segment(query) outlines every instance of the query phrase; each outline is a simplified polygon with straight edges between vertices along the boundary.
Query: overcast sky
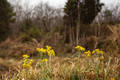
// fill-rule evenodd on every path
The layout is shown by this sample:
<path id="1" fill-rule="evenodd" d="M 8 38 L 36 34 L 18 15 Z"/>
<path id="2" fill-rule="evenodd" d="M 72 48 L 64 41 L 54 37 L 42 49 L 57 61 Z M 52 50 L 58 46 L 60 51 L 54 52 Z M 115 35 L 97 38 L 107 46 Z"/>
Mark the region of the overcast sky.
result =
<path id="1" fill-rule="evenodd" d="M 33 3 L 37 3 L 38 1 L 47 2 L 51 5 L 57 7 L 64 7 L 65 3 L 67 0 L 31 0 L 31 2 L 34 1 Z M 120 0 L 105 0 L 101 0 L 101 2 L 104 2 L 106 4 L 110 4 L 114 3 L 114 4 L 118 3 L 118 1 L 120 2 Z"/>
<path id="2" fill-rule="evenodd" d="M 62 7 L 60 8 L 64 7 L 65 4 L 67 0 L 18 0 L 21 1 L 22 4 L 26 2 L 30 4 L 30 5 L 34 5 L 40 2 L 46 2 L 44 3 L 48 2 L 51 6 L 58 7 Z M 102 0 L 100 1 L 108 5 L 109 4 L 115 4 L 119 2 L 120 2 L 120 0 Z M 15 0 L 10 0 L 13 2 L 15 2 Z"/>

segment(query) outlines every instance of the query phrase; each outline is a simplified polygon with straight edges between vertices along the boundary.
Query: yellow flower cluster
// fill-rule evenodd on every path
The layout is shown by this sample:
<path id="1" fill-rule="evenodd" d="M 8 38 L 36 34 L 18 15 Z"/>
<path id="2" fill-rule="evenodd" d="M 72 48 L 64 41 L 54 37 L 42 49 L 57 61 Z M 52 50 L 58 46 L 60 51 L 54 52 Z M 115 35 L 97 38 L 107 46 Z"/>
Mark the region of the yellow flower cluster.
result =
<path id="1" fill-rule="evenodd" d="M 47 45 L 46 48 L 47 50 L 51 50 L 52 48 L 52 47 Z"/>
<path id="2" fill-rule="evenodd" d="M 76 50 L 81 51 L 85 51 L 85 48 L 81 46 L 80 47 L 79 45 L 75 47 Z"/>
<path id="3" fill-rule="evenodd" d="M 24 58 L 26 59 L 30 57 L 27 55 L 23 55 L 23 59 Z"/>
<path id="4" fill-rule="evenodd" d="M 52 48 L 52 47 L 47 45 L 46 48 L 47 49 L 41 48 L 37 48 L 36 50 L 41 53 L 47 53 L 49 57 L 51 55 L 54 56 L 55 56 L 55 52 Z"/>
<path id="5" fill-rule="evenodd" d="M 89 58 L 91 55 L 91 51 L 89 50 L 86 52 L 83 53 L 86 54 Z"/>
<path id="6" fill-rule="evenodd" d="M 104 53 L 104 52 L 98 49 L 94 49 L 96 50 L 92 51 L 92 54 L 96 54 L 95 53 L 103 55 Z"/>
<path id="7" fill-rule="evenodd" d="M 29 59 L 29 56 L 27 55 L 23 55 L 23 62 L 22 67 L 25 68 L 30 68 L 32 63 L 33 63 L 33 59 Z"/>
<path id="8" fill-rule="evenodd" d="M 87 50 L 83 47 L 78 45 L 77 47 L 76 45 L 75 49 L 78 51 L 83 51 L 84 53 L 85 54 L 89 57 L 91 56 L 91 51 L 89 50 L 85 52 L 84 51 Z"/>
<path id="9" fill-rule="evenodd" d="M 104 52 L 98 49 L 94 49 L 96 50 L 92 51 L 92 55 L 93 54 L 99 55 L 99 59 L 101 60 L 104 60 L 104 55 L 103 57 L 104 53 Z"/>
<path id="10" fill-rule="evenodd" d="M 55 52 L 54 51 L 50 46 L 46 46 L 46 50 L 48 54 L 48 56 L 52 56 L 50 55 L 55 56 Z"/>
<path id="11" fill-rule="evenodd" d="M 41 61 L 42 62 L 48 62 L 48 58 L 47 60 L 46 58 Z"/>
<path id="12" fill-rule="evenodd" d="M 96 54 L 94 55 L 99 55 L 99 59 L 101 60 L 105 59 L 104 58 L 103 54 L 104 56 L 104 52 L 98 49 L 93 50 L 92 52 L 89 50 L 85 52 L 86 49 L 84 47 L 78 45 L 77 47 L 76 45 L 75 49 L 78 51 L 83 51 L 85 55 L 86 53 L 86 56 L 91 57 L 89 56 Z"/>
<path id="13" fill-rule="evenodd" d="M 37 48 L 37 50 L 36 48 L 37 52 L 46 53 L 46 49 L 42 48 Z"/>

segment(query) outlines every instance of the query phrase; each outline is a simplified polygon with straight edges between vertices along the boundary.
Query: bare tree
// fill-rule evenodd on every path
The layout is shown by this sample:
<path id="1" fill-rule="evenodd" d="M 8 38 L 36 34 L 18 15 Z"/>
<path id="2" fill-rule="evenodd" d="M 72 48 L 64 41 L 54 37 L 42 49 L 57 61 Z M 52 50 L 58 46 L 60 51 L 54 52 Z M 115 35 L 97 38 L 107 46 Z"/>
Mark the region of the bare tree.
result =
<path id="1" fill-rule="evenodd" d="M 62 10 L 60 9 L 54 9 L 56 8 L 49 6 L 47 3 L 43 4 L 45 3 L 41 3 L 39 4 L 34 8 L 34 12 L 36 13 L 34 13 L 36 16 L 36 21 L 35 19 L 36 23 L 37 24 L 41 25 L 38 27 L 41 27 L 45 29 L 46 31 L 50 31 L 56 26 L 60 25 L 61 24 L 60 21 L 62 22 Z"/>

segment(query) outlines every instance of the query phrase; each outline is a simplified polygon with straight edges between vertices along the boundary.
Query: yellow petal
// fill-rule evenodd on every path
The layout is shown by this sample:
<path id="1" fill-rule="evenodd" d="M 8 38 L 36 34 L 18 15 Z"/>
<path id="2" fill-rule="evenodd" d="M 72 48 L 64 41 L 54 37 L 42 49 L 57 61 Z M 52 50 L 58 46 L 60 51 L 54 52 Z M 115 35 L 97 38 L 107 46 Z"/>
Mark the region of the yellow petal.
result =
<path id="1" fill-rule="evenodd" d="M 23 58 L 29 58 L 29 56 L 27 55 L 23 55 Z"/>

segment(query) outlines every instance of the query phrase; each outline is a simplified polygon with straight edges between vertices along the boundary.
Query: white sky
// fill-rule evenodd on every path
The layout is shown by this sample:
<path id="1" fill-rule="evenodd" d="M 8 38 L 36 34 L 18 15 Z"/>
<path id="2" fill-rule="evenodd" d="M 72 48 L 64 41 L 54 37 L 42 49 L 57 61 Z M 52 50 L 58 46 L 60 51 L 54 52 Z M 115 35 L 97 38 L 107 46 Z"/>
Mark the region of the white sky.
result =
<path id="1" fill-rule="evenodd" d="M 51 5 L 57 7 L 64 7 L 65 3 L 67 0 L 33 0 L 30 2 L 34 1 L 34 3 L 37 3 L 38 1 L 47 2 Z M 101 0 L 101 2 L 104 2 L 106 4 L 113 4 L 114 3 L 115 4 L 119 2 L 120 2 L 120 0 Z"/>
<path id="2" fill-rule="evenodd" d="M 25 3 L 26 2 L 32 4 L 30 5 L 34 5 L 40 2 L 48 2 L 51 6 L 58 7 L 64 7 L 65 3 L 67 0 L 19 0 L 17 0 L 22 2 L 20 3 Z M 101 0 L 101 2 L 103 2 L 108 5 L 109 4 L 118 4 L 116 3 L 120 2 L 120 0 Z M 15 2 L 15 0 L 10 0 L 13 2 Z"/>

